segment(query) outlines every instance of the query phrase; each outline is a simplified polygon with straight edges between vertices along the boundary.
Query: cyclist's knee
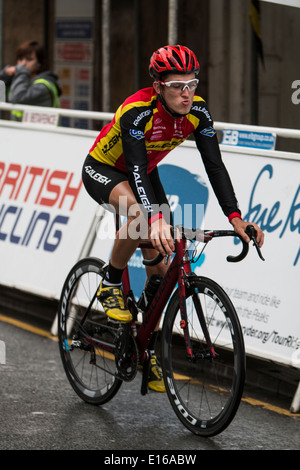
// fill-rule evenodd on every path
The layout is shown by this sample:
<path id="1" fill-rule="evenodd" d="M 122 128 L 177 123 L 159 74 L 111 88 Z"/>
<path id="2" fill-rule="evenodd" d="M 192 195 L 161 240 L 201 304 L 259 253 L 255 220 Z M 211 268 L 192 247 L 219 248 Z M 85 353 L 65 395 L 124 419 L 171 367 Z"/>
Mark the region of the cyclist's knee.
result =
<path id="1" fill-rule="evenodd" d="M 148 222 L 144 215 L 142 211 L 138 210 L 137 212 L 131 213 L 128 217 L 128 231 L 130 238 L 142 240 L 143 239 L 147 239 L 149 234 L 149 229 Z"/>

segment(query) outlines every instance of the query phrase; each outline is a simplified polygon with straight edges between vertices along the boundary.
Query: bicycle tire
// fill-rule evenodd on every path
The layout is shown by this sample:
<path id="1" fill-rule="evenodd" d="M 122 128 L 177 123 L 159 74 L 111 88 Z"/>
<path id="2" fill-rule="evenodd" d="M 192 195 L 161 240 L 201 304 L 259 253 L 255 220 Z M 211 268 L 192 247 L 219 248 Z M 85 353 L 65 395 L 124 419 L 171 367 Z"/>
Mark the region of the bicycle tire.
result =
<path id="1" fill-rule="evenodd" d="M 58 311 L 58 336 L 60 353 L 65 372 L 70 383 L 77 395 L 86 402 L 96 405 L 101 405 L 113 398 L 120 388 L 123 381 L 116 377 L 116 368 L 114 354 L 100 347 L 96 338 L 111 344 L 113 340 L 112 334 L 107 326 L 107 318 L 102 309 L 101 305 L 95 295 L 102 279 L 104 262 L 96 258 L 85 258 L 76 263 L 67 276 L 62 291 Z M 87 316 L 83 324 L 82 320 L 87 312 Z"/>
<path id="2" fill-rule="evenodd" d="M 213 436 L 220 433 L 230 424 L 236 413 L 242 396 L 245 378 L 246 362 L 243 336 L 238 317 L 234 307 L 225 291 L 215 282 L 208 278 L 194 276 L 187 289 L 186 300 L 187 312 L 185 322 L 180 325 L 181 319 L 178 291 L 175 292 L 168 306 L 165 316 L 162 333 L 162 363 L 164 379 L 168 397 L 177 416 L 186 427 L 195 434 L 205 437 Z M 216 353 L 216 358 L 212 357 L 203 333 L 196 310 L 193 294 L 197 296 L 201 303 L 210 337 Z M 188 357 L 184 334 L 188 332 L 190 338 L 194 361 Z"/>

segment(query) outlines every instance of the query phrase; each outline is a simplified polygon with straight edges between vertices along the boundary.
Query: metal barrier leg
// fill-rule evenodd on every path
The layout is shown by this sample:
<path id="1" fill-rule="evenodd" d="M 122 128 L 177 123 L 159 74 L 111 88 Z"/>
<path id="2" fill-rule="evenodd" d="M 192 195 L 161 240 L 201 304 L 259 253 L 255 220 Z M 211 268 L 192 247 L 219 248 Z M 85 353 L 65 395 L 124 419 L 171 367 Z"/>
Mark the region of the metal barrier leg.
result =
<path id="1" fill-rule="evenodd" d="M 0 364 L 6 364 L 6 347 L 4 341 L 0 341 Z"/>
<path id="2" fill-rule="evenodd" d="M 291 405 L 290 410 L 293 413 L 297 413 L 299 411 L 300 407 L 300 381 L 299 383 L 295 394 Z"/>

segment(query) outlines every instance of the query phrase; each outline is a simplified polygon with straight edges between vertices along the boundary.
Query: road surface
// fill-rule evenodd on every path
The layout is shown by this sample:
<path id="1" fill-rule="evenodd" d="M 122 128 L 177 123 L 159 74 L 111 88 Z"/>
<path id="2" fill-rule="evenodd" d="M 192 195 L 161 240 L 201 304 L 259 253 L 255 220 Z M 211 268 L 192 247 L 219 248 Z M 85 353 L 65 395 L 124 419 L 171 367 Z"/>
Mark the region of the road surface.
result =
<path id="1" fill-rule="evenodd" d="M 103 450 L 103 459 L 109 459 L 106 464 L 123 462 L 112 462 L 127 452 L 127 458 L 137 456 L 146 463 L 155 464 L 159 463 L 159 450 L 166 456 L 165 463 L 181 463 L 167 460 L 174 450 L 185 456 L 191 456 L 202 450 L 298 450 L 300 441 L 300 414 L 292 415 L 289 411 L 289 401 L 285 402 L 265 393 L 246 389 L 242 403 L 232 424 L 221 434 L 212 438 L 201 438 L 194 435 L 181 424 L 172 409 L 165 394 L 150 393 L 141 397 L 139 376 L 132 382 L 123 384 L 118 394 L 109 402 L 100 408 L 82 402 L 73 391 L 65 376 L 59 354 L 57 341 L 46 332 L 24 324 L 11 324 L 3 309 L 0 313 L 0 341 L 4 342 L 6 353 L 5 364 L 0 364 L 0 450 Z M 133 467 L 138 465 L 138 461 L 131 460 L 124 463 Z M 144 450 L 141 454 L 132 451 Z"/>

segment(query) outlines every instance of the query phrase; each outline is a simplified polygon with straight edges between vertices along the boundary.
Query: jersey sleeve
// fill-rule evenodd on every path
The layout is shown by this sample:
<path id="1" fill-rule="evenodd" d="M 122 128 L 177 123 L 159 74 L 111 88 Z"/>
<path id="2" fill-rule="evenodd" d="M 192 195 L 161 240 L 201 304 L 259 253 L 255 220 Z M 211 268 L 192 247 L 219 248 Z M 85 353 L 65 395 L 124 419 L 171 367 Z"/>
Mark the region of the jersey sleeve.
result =
<path id="1" fill-rule="evenodd" d="M 124 158 L 130 186 L 133 191 L 138 203 L 141 205 L 148 220 L 155 215 L 159 213 L 158 203 L 148 175 L 148 163 L 147 152 L 145 142 L 145 127 L 152 115 L 152 110 L 146 107 L 133 107 L 128 110 L 121 116 L 120 121 Z"/>
<path id="2" fill-rule="evenodd" d="M 209 179 L 215 194 L 222 209 L 225 215 L 230 218 L 232 214 L 240 215 L 241 214 L 230 177 L 222 159 L 216 132 L 213 127 L 213 121 L 209 111 L 205 102 L 202 102 L 198 109 L 200 120 L 199 124 L 194 133 L 196 144 L 201 156 Z"/>

